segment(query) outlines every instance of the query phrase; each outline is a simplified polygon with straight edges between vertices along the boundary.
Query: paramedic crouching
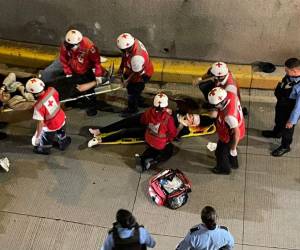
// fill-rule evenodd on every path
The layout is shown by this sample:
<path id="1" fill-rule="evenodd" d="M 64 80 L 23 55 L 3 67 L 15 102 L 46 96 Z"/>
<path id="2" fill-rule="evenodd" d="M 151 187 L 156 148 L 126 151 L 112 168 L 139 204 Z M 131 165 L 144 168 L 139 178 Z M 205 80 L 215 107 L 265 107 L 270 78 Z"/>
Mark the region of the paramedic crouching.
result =
<path id="1" fill-rule="evenodd" d="M 153 106 L 144 112 L 141 117 L 141 124 L 148 126 L 145 133 L 145 140 L 147 144 L 147 148 L 140 157 L 138 154 L 135 155 L 136 159 L 136 168 L 140 173 L 150 168 L 155 166 L 159 163 L 167 160 L 172 156 L 173 152 L 173 146 L 172 142 L 177 134 L 177 129 L 173 118 L 170 113 L 168 109 L 168 96 L 162 93 L 158 93 L 154 99 Z"/>
<path id="2" fill-rule="evenodd" d="M 201 218 L 203 223 L 196 226 L 190 229 L 190 231 L 184 239 L 177 247 L 176 250 L 229 250 L 233 249 L 234 245 L 234 241 L 233 237 L 230 233 L 227 228 L 223 226 L 217 225 L 216 220 L 217 222 L 217 216 L 216 212 L 214 208 L 210 206 L 207 206 L 202 209 L 201 214 Z"/>

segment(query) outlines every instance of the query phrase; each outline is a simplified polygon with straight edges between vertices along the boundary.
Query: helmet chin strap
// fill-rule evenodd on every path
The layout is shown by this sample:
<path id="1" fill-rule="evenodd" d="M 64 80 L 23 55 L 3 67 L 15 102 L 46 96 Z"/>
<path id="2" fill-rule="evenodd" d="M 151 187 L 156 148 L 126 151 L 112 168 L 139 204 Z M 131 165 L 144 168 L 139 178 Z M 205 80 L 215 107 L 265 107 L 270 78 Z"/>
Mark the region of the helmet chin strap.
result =
<path id="1" fill-rule="evenodd" d="M 220 85 L 225 85 L 226 81 L 227 82 L 229 75 L 228 73 L 225 78 L 220 82 L 217 83 Z"/>
<path id="2" fill-rule="evenodd" d="M 79 45 L 77 44 L 75 45 L 70 49 L 74 51 L 78 49 Z"/>
<path id="3" fill-rule="evenodd" d="M 215 106 L 218 108 L 221 110 L 222 110 L 228 105 L 230 100 L 226 98 L 226 99 L 221 102 Z"/>

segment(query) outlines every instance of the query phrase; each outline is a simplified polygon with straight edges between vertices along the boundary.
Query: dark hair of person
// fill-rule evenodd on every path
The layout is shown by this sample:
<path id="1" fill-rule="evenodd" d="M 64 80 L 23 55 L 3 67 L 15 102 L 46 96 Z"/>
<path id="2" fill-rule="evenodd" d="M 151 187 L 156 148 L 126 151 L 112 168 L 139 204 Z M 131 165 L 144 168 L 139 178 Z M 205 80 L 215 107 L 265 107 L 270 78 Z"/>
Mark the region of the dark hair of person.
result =
<path id="1" fill-rule="evenodd" d="M 121 226 L 123 228 L 131 229 L 137 226 L 138 225 L 135 218 L 130 211 L 123 209 L 119 209 L 116 215 L 116 220 Z"/>
<path id="2" fill-rule="evenodd" d="M 284 65 L 289 69 L 297 68 L 300 67 L 300 60 L 297 58 L 290 58 L 286 60 Z"/>
<path id="3" fill-rule="evenodd" d="M 216 224 L 217 216 L 216 212 L 214 208 L 210 206 L 207 206 L 203 208 L 201 212 L 201 217 L 202 221 L 206 226 L 209 230 L 214 230 L 216 228 Z"/>

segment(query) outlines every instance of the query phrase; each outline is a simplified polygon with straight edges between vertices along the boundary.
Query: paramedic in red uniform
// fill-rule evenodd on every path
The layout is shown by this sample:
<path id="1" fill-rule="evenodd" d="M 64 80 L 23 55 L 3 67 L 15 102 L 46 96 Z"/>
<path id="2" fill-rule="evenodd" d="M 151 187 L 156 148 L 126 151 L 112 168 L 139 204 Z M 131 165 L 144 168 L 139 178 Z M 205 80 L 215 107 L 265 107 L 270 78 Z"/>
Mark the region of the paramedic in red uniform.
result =
<path id="1" fill-rule="evenodd" d="M 144 107 L 143 100 L 141 94 L 145 87 L 145 83 L 149 81 L 152 76 L 154 71 L 153 66 L 148 53 L 143 43 L 128 33 L 122 33 L 117 39 L 117 44 L 118 48 L 122 51 L 122 60 L 119 68 L 118 73 L 124 80 L 124 86 L 126 86 L 128 95 L 128 106 L 122 113 L 122 117 L 130 116 L 138 111 L 138 106 Z"/>
<path id="2" fill-rule="evenodd" d="M 240 140 L 244 138 L 245 134 L 245 123 L 243 115 L 242 108 L 240 104 L 239 99 L 236 95 L 220 87 L 216 87 L 209 92 L 208 97 L 209 103 L 215 106 L 218 112 L 216 120 L 216 125 L 219 141 L 218 139 L 217 148 L 215 152 L 217 163 L 216 167 L 212 170 L 216 174 L 230 174 L 231 168 L 238 169 L 237 148 L 238 144 Z"/>
<path id="3" fill-rule="evenodd" d="M 82 33 L 77 30 L 73 29 L 66 33 L 64 42 L 60 45 L 60 51 L 59 60 L 55 60 L 51 65 L 41 72 L 41 78 L 47 85 L 47 83 L 55 81 L 58 77 L 63 76 L 74 79 L 74 81 L 87 82 L 96 81 L 96 86 L 99 86 L 107 80 L 104 76 L 107 74 L 106 70 L 101 66 L 99 50 L 92 41 L 88 38 L 82 35 Z M 88 115 L 96 115 L 97 111 L 94 106 L 95 106 L 95 97 L 90 97 L 93 99 L 88 104 L 90 109 L 87 112 Z"/>
<path id="4" fill-rule="evenodd" d="M 91 80 L 97 80 L 97 83 L 101 84 L 103 79 L 102 77 L 105 73 L 105 69 L 101 66 L 100 61 L 100 55 L 98 49 L 92 41 L 88 38 L 84 36 L 77 30 L 72 29 L 66 33 L 64 42 L 60 45 L 60 51 L 59 60 L 54 61 L 51 65 L 41 72 L 41 78 L 45 83 L 53 81 L 58 77 L 64 75 L 67 77 L 70 77 L 74 75 L 83 75 L 88 74 L 92 72 L 94 79 Z"/>
<path id="5" fill-rule="evenodd" d="M 215 87 L 220 87 L 224 89 L 229 92 L 231 92 L 238 96 L 240 98 L 239 88 L 238 87 L 234 79 L 232 74 L 229 70 L 227 65 L 223 62 L 216 62 L 209 68 L 207 73 L 201 78 L 201 77 L 194 80 L 193 84 L 197 86 L 199 83 L 199 87 L 203 94 L 206 100 L 208 100 L 208 93 Z M 201 83 L 203 77 L 203 81 L 204 80 L 208 78 L 209 78 L 213 79 L 204 83 Z"/>
<path id="6" fill-rule="evenodd" d="M 137 170 L 141 172 L 146 170 L 153 166 L 157 165 L 159 162 L 168 160 L 172 156 L 173 152 L 173 146 L 172 142 L 177 134 L 177 129 L 173 118 L 168 109 L 168 96 L 162 93 L 158 93 L 154 99 L 153 106 L 144 112 L 141 117 L 141 123 L 147 126 L 145 134 L 145 140 L 148 146 L 141 156 L 136 155 L 137 164 L 136 166 Z"/>
<path id="7" fill-rule="evenodd" d="M 34 135 L 32 139 L 32 143 L 34 147 L 34 152 L 40 154 L 50 154 L 50 150 L 53 145 L 57 145 L 60 150 L 65 150 L 71 142 L 71 138 L 66 136 L 65 129 L 65 114 L 60 105 L 58 92 L 54 88 L 50 87 L 45 90 L 44 82 L 37 78 L 31 78 L 26 84 L 26 91 L 32 93 L 37 98 L 37 102 L 35 103 L 34 108 L 33 119 L 37 121 L 37 127 Z"/>

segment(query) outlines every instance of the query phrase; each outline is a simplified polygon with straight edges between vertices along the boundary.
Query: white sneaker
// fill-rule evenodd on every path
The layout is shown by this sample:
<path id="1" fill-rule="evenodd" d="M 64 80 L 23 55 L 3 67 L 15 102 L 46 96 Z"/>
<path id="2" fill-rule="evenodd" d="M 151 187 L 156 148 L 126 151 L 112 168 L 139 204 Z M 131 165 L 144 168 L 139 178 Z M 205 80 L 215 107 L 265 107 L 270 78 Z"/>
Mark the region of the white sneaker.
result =
<path id="1" fill-rule="evenodd" d="M 101 143 L 102 142 L 101 138 L 97 138 L 95 137 L 88 142 L 88 147 L 90 148 Z"/>
<path id="2" fill-rule="evenodd" d="M 100 130 L 98 129 L 94 129 L 90 128 L 89 131 L 94 137 L 95 137 L 101 134 Z"/>
<path id="3" fill-rule="evenodd" d="M 0 165 L 7 173 L 9 171 L 9 167 L 10 165 L 9 161 L 7 157 L 0 159 Z"/>

